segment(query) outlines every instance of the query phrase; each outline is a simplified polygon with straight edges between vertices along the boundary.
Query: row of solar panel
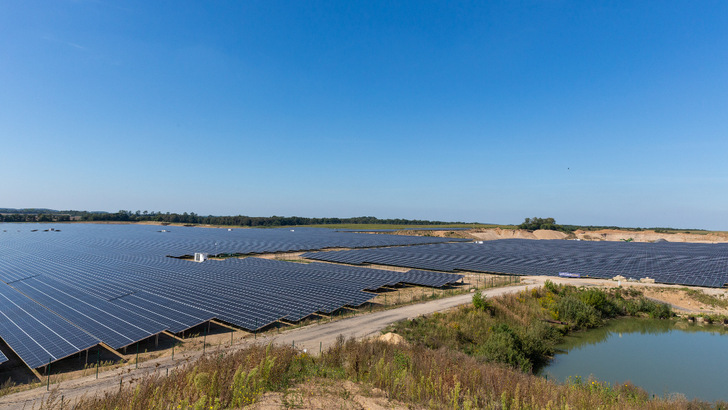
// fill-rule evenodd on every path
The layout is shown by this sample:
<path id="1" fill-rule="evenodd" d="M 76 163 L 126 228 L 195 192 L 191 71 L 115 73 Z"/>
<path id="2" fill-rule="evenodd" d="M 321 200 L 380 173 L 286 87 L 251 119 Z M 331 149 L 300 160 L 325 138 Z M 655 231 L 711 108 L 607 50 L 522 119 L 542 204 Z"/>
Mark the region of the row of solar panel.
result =
<path id="1" fill-rule="evenodd" d="M 200 264 L 139 252 L 128 252 L 124 245 L 138 249 L 140 244 L 131 239 L 74 236 L 62 241 L 54 240 L 60 236 L 29 235 L 14 236 L 10 241 L 0 239 L 0 279 L 11 285 L 2 284 L 4 297 L 0 299 L 0 311 L 6 313 L 0 326 L 0 335 L 30 367 L 38 367 L 88 348 L 101 342 L 118 349 L 165 330 L 179 332 L 214 318 L 251 330 L 258 329 L 280 319 L 297 321 L 317 312 L 330 313 L 346 305 L 358 307 L 375 296 L 362 290 L 403 283 L 442 286 L 460 279 L 461 275 L 401 273 L 317 263 L 307 265 L 253 258 L 212 261 Z M 68 343 L 77 339 L 88 343 Z M 114 229 L 102 231 L 108 234 L 114 233 Z M 24 309 L 15 308 L 24 304 Z"/>
<path id="2" fill-rule="evenodd" d="M 211 254 L 245 254 L 283 252 L 316 250 L 334 247 L 359 248 L 449 242 L 466 240 L 448 238 L 396 235 L 383 235 L 341 231 L 319 228 L 273 229 L 231 229 L 180 227 L 168 228 L 161 232 L 159 226 L 131 225 L 110 225 L 80 224 L 64 225 L 62 234 L 31 233 L 28 225 L 16 224 L 3 224 L 3 226 L 12 226 L 20 229 L 12 236 L 39 243 L 58 242 L 68 244 L 74 247 L 118 252 L 118 249 L 124 249 L 124 253 L 152 256 L 170 255 L 175 256 L 191 255 L 196 252 L 203 252 Z"/>
<path id="3" fill-rule="evenodd" d="M 99 340 L 57 315 L 34 302 L 6 284 L 0 283 L 0 336 L 21 359 L 31 368 L 36 368 L 86 349 L 98 344 Z"/>
<path id="4" fill-rule="evenodd" d="M 124 266 L 127 260 L 116 260 L 109 264 L 104 258 L 89 256 L 82 258 L 63 254 L 54 256 L 54 264 L 58 267 L 53 271 L 53 275 L 73 279 L 78 278 L 81 274 L 78 266 L 71 268 L 69 264 L 87 264 L 95 260 L 98 264 L 94 269 L 84 268 L 90 272 L 86 277 L 88 281 L 87 288 L 97 296 L 110 299 L 131 293 L 131 287 L 116 285 L 121 282 L 127 282 L 128 272 L 133 272 L 139 266 Z M 10 256 L 5 261 L 6 265 L 12 267 L 2 278 L 11 283 L 16 280 L 35 275 L 35 271 L 22 270 L 34 264 L 44 265 L 46 262 L 35 260 L 29 254 L 24 257 L 16 256 L 13 260 Z M 163 266 L 174 271 L 176 276 L 179 276 L 180 272 L 187 271 L 193 276 L 198 277 L 202 268 L 200 265 L 167 258 L 160 259 L 154 260 L 154 266 Z M 394 283 L 400 282 L 432 286 L 438 286 L 428 282 L 424 282 L 418 278 L 422 275 L 396 273 L 383 271 L 376 271 L 377 282 L 372 286 L 365 286 L 364 289 L 375 289 L 381 286 L 380 282 L 382 275 L 389 275 Z M 347 275 L 338 275 L 339 284 L 346 284 L 347 276 L 354 274 L 353 289 L 361 290 L 362 280 L 367 272 L 359 269 L 353 271 L 347 271 Z M 134 263 L 144 264 L 145 269 L 149 267 L 150 263 L 148 259 L 135 258 Z M 124 276 L 120 277 L 113 275 L 113 269 L 124 271 Z M 53 254 L 52 249 L 44 248 L 43 254 Z M 266 264 L 265 268 L 269 270 L 271 261 L 260 261 Z M 100 272 L 105 272 L 100 280 L 96 275 Z M 114 265 L 114 269 L 107 268 L 107 265 Z M 114 280 L 105 282 L 104 277 Z M 216 266 L 207 263 L 205 267 Z M 342 268 L 334 269 L 341 272 Z M 245 259 L 250 262 L 255 259 Z M 460 277 L 454 277 L 453 282 Z M 286 265 L 284 269 L 291 269 Z M 148 271 L 145 276 L 150 276 Z M 240 280 L 236 273 L 236 279 Z"/>
<path id="5" fill-rule="evenodd" d="M 611 278 L 617 275 L 636 278 L 653 277 L 657 282 L 710 287 L 722 287 L 728 284 L 728 244 L 679 244 L 667 243 L 645 244 L 565 241 L 540 241 L 509 239 L 476 244 L 442 244 L 392 248 L 307 253 L 302 256 L 312 259 L 340 263 L 359 264 L 368 263 L 444 271 L 462 270 L 527 275 L 557 275 L 561 272 L 571 272 L 598 278 Z"/>
<path id="6" fill-rule="evenodd" d="M 104 267 L 100 260 L 97 264 L 70 258 L 77 264 L 72 275 L 59 268 L 67 262 L 61 254 L 55 261 L 53 271 L 43 276 L 28 275 L 29 279 L 12 282 L 14 286 L 24 289 L 27 283 L 48 282 L 48 274 L 94 296 L 114 301 L 140 289 L 160 295 L 173 291 L 179 299 L 187 294 L 186 303 L 193 303 L 198 299 L 205 299 L 205 292 L 199 294 L 200 289 L 207 287 L 213 294 L 234 294 L 232 299 L 263 303 L 275 318 L 254 317 L 242 321 L 230 312 L 222 312 L 211 306 L 206 307 L 222 317 L 227 317 L 231 323 L 250 328 L 256 328 L 282 317 L 291 320 L 304 317 L 318 310 L 329 312 L 337 309 L 344 304 L 359 305 L 367 301 L 371 295 L 361 293 L 362 288 L 371 290 L 398 283 L 408 283 L 435 286 L 459 280 L 460 276 L 441 274 L 436 283 L 421 275 L 358 268 L 353 270 L 325 264 L 303 265 L 293 265 L 289 263 L 251 258 L 240 261 L 211 262 L 203 265 L 169 259 L 161 259 L 158 265 L 151 263 L 142 268 L 115 260 L 116 275 L 108 270 L 105 278 L 91 278 L 91 274 Z M 135 284 L 110 293 L 108 288 L 113 288 L 115 281 Z M 244 306 L 245 313 L 255 313 L 255 307 Z M 188 284 L 187 289 L 181 288 L 174 282 Z M 275 311 L 282 304 L 289 309 L 282 311 Z M 42 301 L 48 295 L 36 295 Z M 289 280 L 293 274 L 296 278 L 296 283 Z M 234 305 L 234 301 L 229 301 L 223 305 Z M 190 295 L 190 288 L 197 293 Z"/>

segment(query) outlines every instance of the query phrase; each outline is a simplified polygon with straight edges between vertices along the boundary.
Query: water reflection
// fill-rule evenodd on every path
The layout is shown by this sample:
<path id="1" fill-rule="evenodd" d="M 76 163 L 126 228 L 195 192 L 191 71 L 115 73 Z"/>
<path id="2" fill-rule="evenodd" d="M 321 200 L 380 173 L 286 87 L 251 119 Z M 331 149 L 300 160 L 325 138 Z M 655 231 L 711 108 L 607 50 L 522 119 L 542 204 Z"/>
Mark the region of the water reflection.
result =
<path id="1" fill-rule="evenodd" d="M 603 327 L 583 332 L 576 333 L 571 336 L 566 337 L 563 343 L 556 348 L 561 351 L 567 351 L 587 345 L 593 345 L 601 343 L 607 340 L 610 336 L 635 333 L 645 335 L 655 335 L 674 331 L 689 332 L 706 332 L 712 334 L 728 334 L 728 328 L 721 325 L 711 325 L 695 323 L 689 323 L 685 321 L 677 321 L 654 319 L 645 319 L 625 318 L 610 321 Z"/>
<path id="2" fill-rule="evenodd" d="M 558 353 L 546 367 L 540 370 L 540 374 L 563 381 L 568 377 L 578 375 L 585 379 L 592 375 L 600 380 L 615 383 L 625 382 L 629 380 L 654 394 L 663 395 L 675 392 L 683 393 L 689 398 L 699 398 L 705 400 L 728 400 L 728 391 L 725 387 L 724 369 L 728 368 L 728 357 L 725 353 L 725 348 L 728 344 L 728 329 L 721 325 L 708 325 L 660 320 L 627 318 L 611 321 L 607 326 L 569 336 L 562 345 L 558 346 Z"/>

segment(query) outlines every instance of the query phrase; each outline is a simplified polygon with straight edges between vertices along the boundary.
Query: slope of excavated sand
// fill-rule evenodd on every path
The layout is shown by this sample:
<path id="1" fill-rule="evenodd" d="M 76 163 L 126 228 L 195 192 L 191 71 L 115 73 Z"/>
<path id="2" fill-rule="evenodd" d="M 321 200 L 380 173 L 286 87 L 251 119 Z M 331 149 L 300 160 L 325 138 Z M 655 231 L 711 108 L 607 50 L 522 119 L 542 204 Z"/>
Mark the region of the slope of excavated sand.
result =
<path id="1" fill-rule="evenodd" d="M 476 239 L 483 240 L 514 239 L 565 239 L 568 235 L 559 231 L 542 230 L 530 231 L 518 229 L 508 229 L 494 228 L 496 229 L 476 230 L 467 232 Z"/>
<path id="2" fill-rule="evenodd" d="M 568 236 L 566 233 L 557 231 L 547 230 L 537 230 L 532 233 L 538 239 L 564 239 Z"/>
<path id="3" fill-rule="evenodd" d="M 659 239 L 663 239 L 669 242 L 694 242 L 707 243 L 728 242 L 728 234 L 721 232 L 712 232 L 703 234 L 687 233 L 680 232 L 676 233 L 659 233 L 652 231 L 628 231 L 604 229 L 597 231 L 588 231 L 578 230 L 573 233 L 578 239 L 587 240 L 618 241 L 631 239 L 636 242 L 653 242 Z"/>
<path id="4" fill-rule="evenodd" d="M 518 239 L 551 240 L 577 239 L 589 241 L 618 241 L 631 239 L 635 242 L 652 242 L 661 239 L 671 242 L 712 243 L 728 243 L 728 232 L 714 232 L 704 231 L 697 233 L 682 231 L 670 231 L 670 233 L 660 233 L 653 230 L 633 231 L 629 230 L 607 229 L 590 231 L 578 230 L 571 234 L 558 231 L 544 230 L 529 231 L 520 229 L 486 228 L 479 228 L 460 231 L 450 231 L 445 228 L 441 231 L 430 231 L 402 230 L 393 233 L 400 235 L 422 235 L 444 237 L 462 238 L 486 241 L 504 239 Z"/>
<path id="5" fill-rule="evenodd" d="M 496 229 L 487 229 L 482 231 L 476 230 L 468 232 L 477 239 L 484 240 L 511 239 L 515 238 L 524 239 L 537 239 L 535 235 L 531 232 L 523 230 L 517 230 L 494 228 Z"/>
<path id="6" fill-rule="evenodd" d="M 683 232 L 663 233 L 656 232 L 652 230 L 636 231 L 606 229 L 593 231 L 578 230 L 571 234 L 557 231 L 543 230 L 530 231 L 518 229 L 508 229 L 495 228 L 491 229 L 476 229 L 460 232 L 462 236 L 484 241 L 515 238 L 524 239 L 556 240 L 571 239 L 578 239 L 588 241 L 623 241 L 631 240 L 635 242 L 654 242 L 661 239 L 670 242 L 713 243 L 728 243 L 728 233 L 722 232 L 688 233 Z"/>

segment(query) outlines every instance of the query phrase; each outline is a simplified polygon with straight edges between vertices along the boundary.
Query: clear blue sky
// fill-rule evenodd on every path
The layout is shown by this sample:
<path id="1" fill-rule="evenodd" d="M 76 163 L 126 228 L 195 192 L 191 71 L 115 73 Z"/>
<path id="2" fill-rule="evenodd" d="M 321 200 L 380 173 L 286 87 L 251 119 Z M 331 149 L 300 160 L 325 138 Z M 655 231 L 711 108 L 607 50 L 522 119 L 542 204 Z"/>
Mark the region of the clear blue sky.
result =
<path id="1" fill-rule="evenodd" d="M 223 215 L 372 216 L 507 223 L 519 223 L 526 217 L 554 217 L 560 223 L 604 225 L 695 227 L 728 231 L 728 1 L 527 2 L 267 1 L 7 1 L 0 4 L 0 207 L 33 207 L 115 211 L 122 209 Z"/>

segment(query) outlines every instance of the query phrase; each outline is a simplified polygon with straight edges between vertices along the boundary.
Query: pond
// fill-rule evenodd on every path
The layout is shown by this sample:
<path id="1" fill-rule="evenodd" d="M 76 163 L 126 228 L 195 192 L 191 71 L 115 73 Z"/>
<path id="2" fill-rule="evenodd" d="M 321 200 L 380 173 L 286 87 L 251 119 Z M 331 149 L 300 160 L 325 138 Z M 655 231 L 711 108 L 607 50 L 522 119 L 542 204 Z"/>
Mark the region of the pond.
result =
<path id="1" fill-rule="evenodd" d="M 658 396 L 664 396 L 674 393 L 682 393 L 689 399 L 696 398 L 707 401 L 728 400 L 728 330 L 719 324 L 711 326 L 664 320 L 626 318 L 611 321 L 604 327 L 568 336 L 563 344 L 558 347 L 557 353 L 551 363 L 539 371 L 540 375 L 564 382 L 571 376 L 580 376 L 584 382 L 591 376 L 598 380 L 613 383 L 631 382 Z"/>

